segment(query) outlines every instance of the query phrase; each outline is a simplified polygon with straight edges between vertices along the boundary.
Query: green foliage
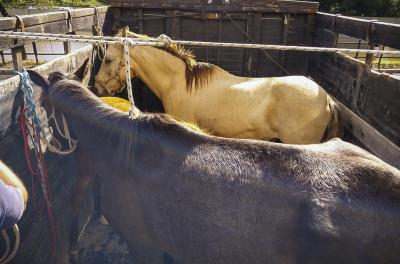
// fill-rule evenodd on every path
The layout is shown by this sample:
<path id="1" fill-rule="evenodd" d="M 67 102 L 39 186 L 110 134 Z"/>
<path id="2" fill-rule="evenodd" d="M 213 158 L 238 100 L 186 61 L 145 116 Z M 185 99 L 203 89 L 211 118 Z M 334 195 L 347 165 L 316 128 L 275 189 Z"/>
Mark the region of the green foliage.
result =
<path id="1" fill-rule="evenodd" d="M 400 16 L 400 0 L 321 0 L 317 0 L 320 4 L 320 10 L 323 11 L 333 13 L 340 13 L 346 15 L 373 16 Z"/>
<path id="2" fill-rule="evenodd" d="M 22 8 L 27 6 L 42 7 L 48 7 L 59 6 L 68 7 L 66 6 L 73 7 L 86 7 L 93 6 L 108 5 L 110 4 L 110 0 L 3 0 L 2 3 L 3 3 L 5 7 L 11 7 Z"/>

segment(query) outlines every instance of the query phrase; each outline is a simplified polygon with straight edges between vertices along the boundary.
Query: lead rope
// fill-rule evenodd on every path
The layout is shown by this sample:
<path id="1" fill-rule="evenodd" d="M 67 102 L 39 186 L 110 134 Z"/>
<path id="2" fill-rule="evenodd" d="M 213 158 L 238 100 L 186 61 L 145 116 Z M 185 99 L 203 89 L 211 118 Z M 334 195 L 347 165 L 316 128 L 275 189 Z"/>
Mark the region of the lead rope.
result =
<path id="1" fill-rule="evenodd" d="M 40 138 L 41 133 L 43 133 L 41 122 L 37 114 L 33 97 L 33 89 L 29 82 L 28 77 L 29 75 L 25 69 L 21 72 L 16 72 L 20 77 L 20 87 L 24 94 L 25 102 L 27 106 L 23 108 L 20 114 L 22 135 L 24 140 L 25 158 L 28 168 L 32 175 L 32 179 L 38 175 L 47 211 L 47 214 L 50 226 L 53 258 L 56 254 L 56 231 L 52 206 L 52 197 L 48 182 L 48 176 L 46 164 Z M 36 166 L 37 170 L 33 172 L 30 156 L 29 138 L 31 138 L 34 151 Z M 30 118 L 32 121 L 32 131 L 33 135 L 30 135 L 30 132 L 26 125 L 29 121 Z M 34 182 L 32 182 L 33 194 L 34 192 Z"/>
<path id="2" fill-rule="evenodd" d="M 126 75 L 126 83 L 128 94 L 128 98 L 131 105 L 131 108 L 128 114 L 130 118 L 134 118 L 138 116 L 140 112 L 135 106 L 132 88 L 131 79 L 131 74 L 130 59 L 129 50 L 130 46 L 133 46 L 133 41 L 127 38 L 120 38 L 120 42 L 122 46 L 123 44 Z M 165 46 L 171 45 L 172 41 L 167 35 L 163 34 L 162 34 L 155 40 L 163 42 Z"/>
<path id="3" fill-rule="evenodd" d="M 126 74 L 126 82 L 128 94 L 128 98 L 131 105 L 131 108 L 128 114 L 129 118 L 134 118 L 138 116 L 139 115 L 139 111 L 135 106 L 133 95 L 131 80 L 130 58 L 129 51 L 129 40 L 125 39 L 121 40 L 121 41 L 123 45 L 124 51 L 125 66 Z"/>

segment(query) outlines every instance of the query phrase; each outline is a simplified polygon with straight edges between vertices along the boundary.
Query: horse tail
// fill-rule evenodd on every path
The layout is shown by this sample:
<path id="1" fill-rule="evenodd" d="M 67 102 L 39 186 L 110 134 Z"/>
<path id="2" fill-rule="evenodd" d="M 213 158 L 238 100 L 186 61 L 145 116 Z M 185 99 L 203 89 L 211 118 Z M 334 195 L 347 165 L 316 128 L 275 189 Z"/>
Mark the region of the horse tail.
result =
<path id="1" fill-rule="evenodd" d="M 329 140 L 333 138 L 341 138 L 343 135 L 343 125 L 340 114 L 339 108 L 338 106 L 331 97 L 328 97 L 328 104 L 330 111 L 330 119 L 327 126 L 323 136 L 322 138 L 322 142 L 328 141 Z"/>

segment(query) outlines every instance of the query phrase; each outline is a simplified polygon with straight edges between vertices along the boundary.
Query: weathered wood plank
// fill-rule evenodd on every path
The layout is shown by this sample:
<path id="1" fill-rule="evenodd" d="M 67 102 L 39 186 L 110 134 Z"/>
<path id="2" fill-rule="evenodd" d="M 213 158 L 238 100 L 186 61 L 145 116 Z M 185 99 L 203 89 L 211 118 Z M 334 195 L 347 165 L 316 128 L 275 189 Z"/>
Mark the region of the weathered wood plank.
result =
<path id="1" fill-rule="evenodd" d="M 262 17 L 262 13 L 257 12 L 253 14 L 254 18 L 253 38 L 255 44 L 256 43 L 260 43 L 261 37 Z M 253 50 L 252 53 L 252 63 L 250 66 L 252 70 L 252 76 L 258 76 L 259 67 L 259 63 L 260 51 L 258 50 Z"/>
<path id="2" fill-rule="evenodd" d="M 334 31 L 334 32 L 369 41 L 369 40 L 377 44 L 383 45 L 397 49 L 400 49 L 400 25 L 381 22 L 374 22 L 370 20 L 349 17 L 318 12 L 315 17 L 315 23 L 318 27 Z M 371 23 L 373 23 L 374 31 L 368 34 Z"/>
<path id="3" fill-rule="evenodd" d="M 311 61 L 308 74 L 333 96 L 337 98 L 347 107 L 362 118 L 396 145 L 400 146 L 400 110 L 398 102 L 398 98 L 400 98 L 400 80 L 386 74 L 382 74 L 369 69 L 364 63 L 345 55 L 338 53 L 331 53 L 327 54 L 320 54 L 314 55 Z"/>
<path id="4" fill-rule="evenodd" d="M 16 76 L 0 82 L 0 138 L 13 128 L 18 121 L 16 118 L 16 112 L 18 108 L 22 105 L 22 96 L 19 90 L 19 78 L 20 77 Z M 91 46 L 87 46 L 60 58 L 45 64 L 39 66 L 34 69 L 39 72 L 45 74 L 51 71 L 55 71 L 70 72 L 78 66 L 90 55 L 92 48 Z M 35 93 L 37 96 L 37 91 Z"/>
<path id="5" fill-rule="evenodd" d="M 287 45 L 288 39 L 289 29 L 291 21 L 291 15 L 289 14 L 283 14 L 284 18 L 283 19 L 283 23 L 282 38 L 281 45 Z M 286 65 L 286 53 L 285 51 L 281 51 L 280 65 L 281 64 L 284 68 Z"/>
<path id="6" fill-rule="evenodd" d="M 68 24 L 68 13 L 64 11 L 60 11 L 58 12 L 50 12 L 48 13 L 20 16 L 25 26 L 25 31 L 29 32 L 62 33 L 69 33 L 70 31 Z M 92 26 L 94 21 L 94 8 L 85 8 L 83 9 L 78 9 L 71 11 L 72 25 L 73 30 L 80 30 Z M 14 30 L 17 26 L 17 19 L 14 17 L 0 19 L 0 31 Z M 14 42 L 14 40 L 0 39 L 0 51 L 25 44 L 32 43 L 32 41 L 20 41 Z M 103 27 L 105 21 L 105 17 L 110 7 L 99 7 L 99 17 L 100 27 Z"/>
<path id="7" fill-rule="evenodd" d="M 230 0 L 229 3 L 224 1 L 184 0 L 179 1 L 169 0 L 134 1 L 126 0 L 111 0 L 111 7 L 122 7 L 145 8 L 178 9 L 204 11 L 240 11 L 247 12 L 251 11 L 260 12 L 282 12 L 305 13 L 313 13 L 317 12 L 319 3 L 315 2 L 280 0 L 257 1 L 245 0 Z"/>
<path id="8" fill-rule="evenodd" d="M 337 100 L 334 101 L 338 104 L 341 117 L 345 127 L 364 145 L 375 155 L 389 164 L 395 167 L 400 169 L 400 148 L 383 135 L 372 126 L 370 125 Z"/>
<path id="9" fill-rule="evenodd" d="M 379 22 L 375 22 L 374 24 L 375 30 L 371 33 L 370 38 L 371 42 L 377 43 L 381 45 L 385 45 L 387 47 L 391 47 L 400 50 L 400 25 L 398 24 L 394 24 Z"/>
<path id="10" fill-rule="evenodd" d="M 316 27 L 314 28 L 313 39 L 313 45 L 320 47 L 332 47 L 332 43 L 334 42 L 334 38 L 335 36 L 333 32 L 324 28 Z"/>
<path id="11" fill-rule="evenodd" d="M 14 70 L 21 71 L 23 68 L 23 58 L 22 51 L 21 47 L 16 47 L 11 49 L 12 57 L 13 64 Z"/>

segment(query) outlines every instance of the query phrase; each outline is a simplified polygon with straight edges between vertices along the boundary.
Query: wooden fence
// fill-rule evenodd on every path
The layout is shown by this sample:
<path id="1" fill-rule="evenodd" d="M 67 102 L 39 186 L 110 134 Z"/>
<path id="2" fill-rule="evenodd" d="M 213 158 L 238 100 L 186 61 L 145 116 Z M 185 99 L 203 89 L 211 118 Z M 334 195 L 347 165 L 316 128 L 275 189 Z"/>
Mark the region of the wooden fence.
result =
<path id="1" fill-rule="evenodd" d="M 85 8 L 70 10 L 28 15 L 0 18 L 0 31 L 21 31 L 32 32 L 74 34 L 75 31 L 81 30 L 89 27 L 96 26 L 102 29 L 105 32 L 109 34 L 111 23 L 104 23 L 111 19 L 111 9 L 107 6 L 103 7 Z M 0 42 L 0 55 L 6 50 L 11 49 L 14 69 L 20 70 L 23 66 L 23 60 L 26 56 L 24 45 L 32 43 L 35 56 L 37 58 L 37 49 L 33 41 L 11 40 L 2 39 Z M 67 55 L 71 50 L 69 43 L 64 42 L 64 50 Z"/>
<path id="2" fill-rule="evenodd" d="M 227 1 L 215 0 L 182 0 L 178 1 L 168 0 L 112 0 L 111 4 L 113 15 L 113 28 L 117 30 L 124 26 L 129 26 L 131 30 L 153 36 L 157 36 L 164 33 L 176 39 L 222 42 L 255 43 L 291 45 L 311 45 L 311 38 L 312 18 L 318 8 L 318 3 L 301 1 L 264 0 L 260 1 L 246 0 L 231 0 Z M 268 76 L 285 75 L 284 71 L 277 67 L 277 63 L 281 64 L 293 74 L 305 74 L 304 61 L 307 61 L 307 55 L 299 52 L 283 51 L 262 51 L 226 48 L 194 47 L 192 49 L 200 61 L 206 61 L 218 65 L 234 74 L 245 76 Z"/>
<path id="3" fill-rule="evenodd" d="M 398 99 L 400 95 L 400 80 L 393 76 L 371 70 L 373 56 L 367 56 L 365 62 L 360 61 L 339 53 L 331 53 L 327 54 L 316 54 L 312 56 L 309 67 L 308 74 L 346 106 L 375 128 L 396 145 L 400 147 L 400 113 Z M 400 25 L 322 13 L 318 13 L 315 17 L 315 24 L 313 38 L 314 46 L 335 47 L 338 42 L 338 36 L 342 34 L 368 42 L 368 49 L 374 49 L 378 44 L 395 49 L 400 49 Z M 364 137 L 367 144 L 373 141 L 366 129 L 362 132 L 357 132 L 350 121 L 346 127 L 353 132 L 358 134 L 362 141 Z M 387 144 L 376 142 L 372 147 L 384 152 Z"/>

